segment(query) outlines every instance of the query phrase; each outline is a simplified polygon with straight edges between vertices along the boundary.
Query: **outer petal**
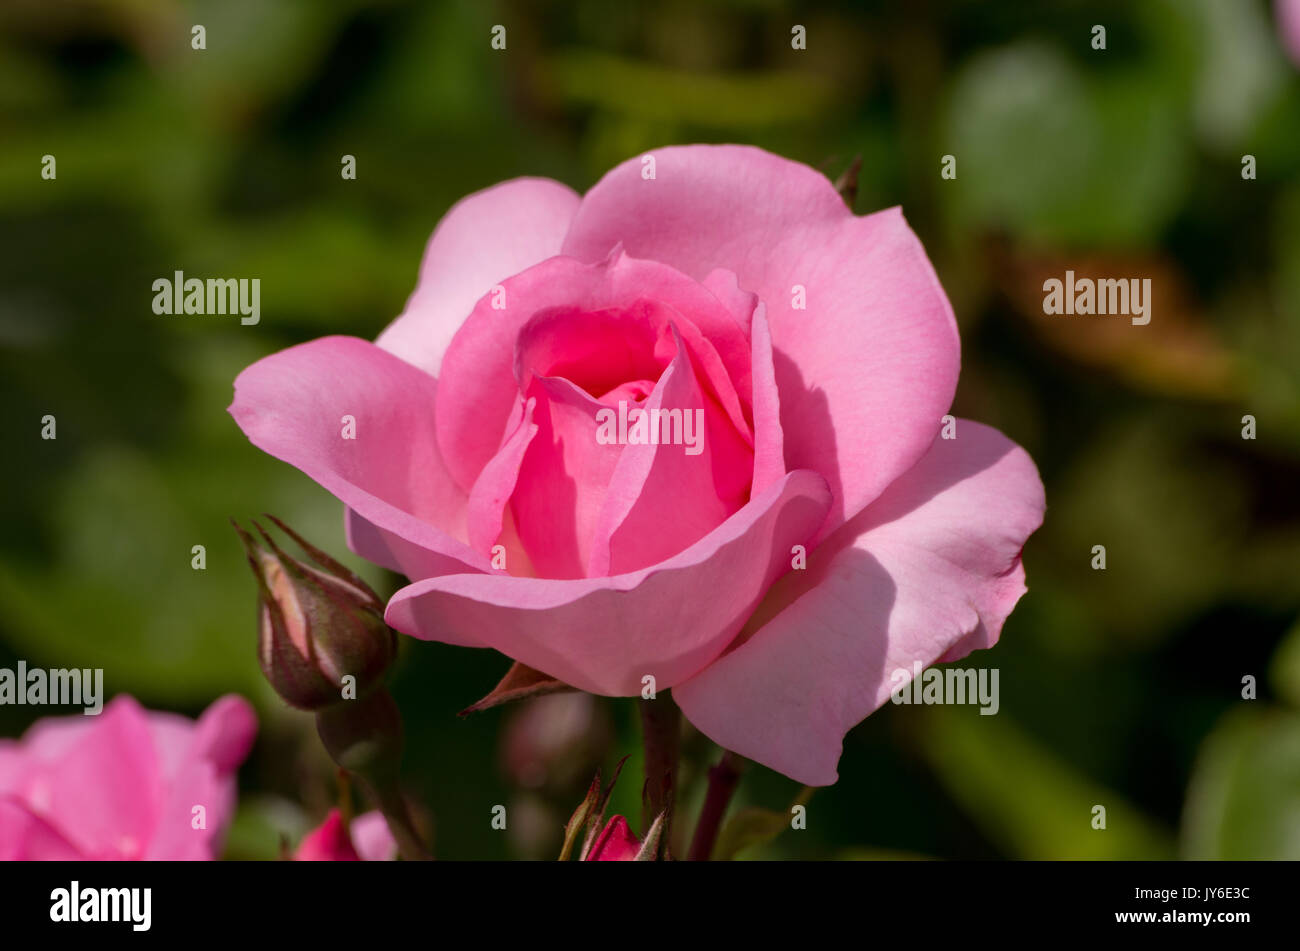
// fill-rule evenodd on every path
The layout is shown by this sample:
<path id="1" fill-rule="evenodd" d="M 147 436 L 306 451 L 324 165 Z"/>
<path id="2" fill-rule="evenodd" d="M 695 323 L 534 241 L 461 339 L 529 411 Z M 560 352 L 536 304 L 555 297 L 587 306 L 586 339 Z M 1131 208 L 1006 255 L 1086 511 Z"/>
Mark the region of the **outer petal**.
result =
<path id="1" fill-rule="evenodd" d="M 789 568 L 791 545 L 806 542 L 824 519 L 830 498 L 823 479 L 808 471 L 794 471 L 760 495 L 695 545 L 651 569 L 603 578 L 556 580 L 485 575 L 459 575 L 422 581 L 400 590 L 388 604 L 387 623 L 418 638 L 445 640 L 467 630 L 478 633 L 483 642 L 518 661 L 591 693 L 631 696 L 641 691 L 643 676 L 654 675 L 658 689 L 666 689 L 701 669 L 718 655 L 737 633 L 774 579 Z"/>
<path id="2" fill-rule="evenodd" d="M 448 211 L 429 240 L 421 265 L 419 282 L 404 311 L 377 339 L 375 343 L 436 377 L 440 372 L 441 360 L 453 336 L 481 298 L 497 283 L 557 253 L 579 201 L 577 194 L 561 183 L 539 178 L 522 178 L 502 183 L 462 199 Z"/>
<path id="3" fill-rule="evenodd" d="M 164 777 L 165 791 L 145 858 L 168 860 L 211 860 L 219 857 L 222 842 L 236 805 L 236 773 L 251 748 L 257 729 L 255 714 L 246 700 L 236 695 L 227 695 L 212 703 L 195 724 L 168 714 L 150 714 L 151 728 Z M 201 828 L 195 828 L 195 806 L 202 806 L 204 821 Z M 182 730 L 176 729 L 178 719 Z"/>
<path id="4" fill-rule="evenodd" d="M 52 825 L 31 811 L 20 801 L 0 796 L 0 861 L 65 861 L 84 860 L 85 856 Z"/>
<path id="5" fill-rule="evenodd" d="M 44 718 L 31 725 L 20 740 L 0 739 L 0 794 L 23 795 L 24 785 L 32 772 L 54 764 L 71 750 L 87 730 L 93 729 L 99 717 L 73 716 Z"/>
<path id="6" fill-rule="evenodd" d="M 387 546 L 386 533 L 406 544 L 389 551 L 407 577 L 420 578 L 450 571 L 489 570 L 488 558 L 467 546 L 464 533 L 466 497 L 448 474 L 438 450 L 434 426 L 437 386 L 435 379 L 370 343 L 355 338 L 332 336 L 296 346 L 258 361 L 238 375 L 230 412 L 255 446 L 298 468 L 346 504 L 379 532 L 360 535 L 366 546 L 357 551 L 365 558 L 372 549 Z M 342 438 L 344 415 L 355 419 L 355 439 Z M 352 540 L 359 537 L 353 523 Z"/>
<path id="7" fill-rule="evenodd" d="M 737 146 L 690 146 L 655 150 L 656 178 L 643 180 L 640 157 L 612 169 L 583 199 L 564 244 L 564 254 L 597 262 L 620 242 L 631 255 L 661 261 L 700 280 L 718 267 L 735 271 L 741 287 L 757 293 L 766 305 L 774 345 L 787 467 L 821 471 L 831 485 L 835 501 L 823 535 L 859 511 L 919 459 L 935 436 L 955 390 L 959 361 L 959 342 L 951 308 L 920 243 L 896 208 L 860 218 L 850 213 L 828 180 L 812 169 L 753 148 Z M 796 284 L 806 289 L 806 309 L 794 309 Z"/>
<path id="8" fill-rule="evenodd" d="M 132 698 L 121 694 L 104 709 L 90 729 L 83 730 L 75 743 L 47 770 L 30 778 L 42 788 L 29 788 L 28 803 L 35 812 L 51 822 L 88 857 L 99 859 L 138 858 L 142 854 L 153 831 L 165 790 L 146 711 Z"/>
<path id="9" fill-rule="evenodd" d="M 150 728 L 164 781 L 172 782 L 188 762 L 195 759 L 207 760 L 223 773 L 234 773 L 248 754 L 256 734 L 257 722 L 252 707 L 244 698 L 231 693 L 213 702 L 196 721 L 180 715 L 167 712 L 152 712 L 148 714 Z"/>
<path id="10" fill-rule="evenodd" d="M 209 706 L 197 721 L 190 751 L 191 757 L 205 759 L 223 774 L 233 774 L 248 755 L 257 731 L 257 721 L 251 705 L 239 695 L 226 695 Z"/>
<path id="11" fill-rule="evenodd" d="M 1025 589 L 1020 553 L 1026 538 L 1042 523 L 1044 491 L 1031 458 L 994 429 L 962 420 L 955 440 L 937 440 L 922 460 L 861 515 L 815 552 L 807 572 L 787 576 L 791 591 L 773 590 L 772 598 L 798 597 L 735 649 L 673 691 L 687 719 L 721 745 L 810 785 L 834 783 L 843 735 L 890 697 L 892 673 L 920 661 L 924 666 L 995 642 L 1005 619 Z"/>
<path id="12" fill-rule="evenodd" d="M 187 762 L 159 807 L 153 838 L 142 858 L 149 860 L 184 861 L 210 861 L 219 857 L 226 830 L 234 814 L 236 805 L 236 786 L 234 776 L 218 770 L 210 761 L 192 760 Z M 204 821 L 196 828 L 195 821 L 200 814 Z M 202 813 L 197 812 L 196 807 L 202 807 Z"/>

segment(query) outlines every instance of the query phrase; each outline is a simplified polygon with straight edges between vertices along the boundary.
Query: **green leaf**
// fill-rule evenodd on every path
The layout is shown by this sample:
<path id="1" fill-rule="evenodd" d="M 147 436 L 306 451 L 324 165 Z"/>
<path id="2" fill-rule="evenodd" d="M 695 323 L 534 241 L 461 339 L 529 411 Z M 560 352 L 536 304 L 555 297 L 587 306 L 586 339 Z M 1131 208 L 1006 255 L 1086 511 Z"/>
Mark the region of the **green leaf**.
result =
<path id="1" fill-rule="evenodd" d="M 1300 715 L 1289 711 L 1246 707 L 1227 716 L 1203 744 L 1189 787 L 1182 828 L 1182 848 L 1185 858 L 1219 860 L 1300 860 Z"/>

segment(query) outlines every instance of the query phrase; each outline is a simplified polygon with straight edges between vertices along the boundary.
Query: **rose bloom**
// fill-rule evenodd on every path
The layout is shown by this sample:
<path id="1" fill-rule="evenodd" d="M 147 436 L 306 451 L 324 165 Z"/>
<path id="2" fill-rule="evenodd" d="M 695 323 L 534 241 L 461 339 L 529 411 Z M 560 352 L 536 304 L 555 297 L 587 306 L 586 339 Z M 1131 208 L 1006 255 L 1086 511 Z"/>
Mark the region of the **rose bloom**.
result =
<path id="1" fill-rule="evenodd" d="M 399 632 L 452 644 L 490 648 L 580 689 L 613 697 L 669 688 L 689 721 L 719 744 L 811 785 L 834 783 L 843 735 L 889 698 L 893 671 L 955 659 L 992 644 L 1025 586 L 1020 550 L 1044 516 L 1043 488 L 1029 455 L 993 429 L 964 419 L 940 438 L 959 372 L 959 338 L 952 310 L 923 248 L 897 208 L 857 217 L 823 174 L 749 146 L 693 146 L 661 149 L 615 167 L 583 197 L 555 181 L 520 178 L 470 196 L 450 209 L 427 244 L 417 286 L 404 311 L 373 343 L 336 335 L 265 357 L 238 376 L 231 413 L 254 444 L 303 471 L 343 501 L 352 551 L 411 579 L 387 605 L 386 618 Z M 662 420 L 672 410 L 703 421 L 695 444 Z M 657 440 L 632 425 L 632 410 L 660 410 Z M 609 418 L 625 414 L 629 425 L 611 442 Z"/>
<path id="2" fill-rule="evenodd" d="M 97 716 L 77 715 L 39 720 L 19 741 L 0 740 L 0 860 L 210 860 L 217 857 L 236 802 L 236 771 L 250 750 L 257 724 L 248 702 L 232 694 L 215 701 L 196 722 L 175 714 L 146 711 L 130 696 L 119 695 Z"/>

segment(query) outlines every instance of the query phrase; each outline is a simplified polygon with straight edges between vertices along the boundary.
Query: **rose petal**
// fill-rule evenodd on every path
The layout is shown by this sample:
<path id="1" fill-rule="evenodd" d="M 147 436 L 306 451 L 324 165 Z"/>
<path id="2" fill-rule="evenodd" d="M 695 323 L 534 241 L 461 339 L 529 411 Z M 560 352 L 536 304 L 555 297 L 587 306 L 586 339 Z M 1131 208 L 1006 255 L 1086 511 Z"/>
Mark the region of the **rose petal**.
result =
<path id="1" fill-rule="evenodd" d="M 82 853 L 95 858 L 138 858 L 151 838 L 164 790 L 147 714 L 133 698 L 121 694 L 111 702 L 62 757 L 33 779 L 45 788 L 38 792 L 30 788 L 26 800 L 36 813 L 48 818 Z"/>
<path id="2" fill-rule="evenodd" d="M 477 551 L 490 552 L 503 532 L 505 510 L 516 487 L 523 459 L 539 429 L 534 419 L 536 400 L 530 399 L 520 403 L 519 418 L 497 454 L 491 459 L 480 474 L 471 491 L 469 503 L 469 526 L 471 543 Z"/>
<path id="3" fill-rule="evenodd" d="M 579 200 L 577 194 L 561 183 L 539 178 L 523 178 L 508 181 L 471 195 L 456 203 L 445 215 L 428 242 L 420 268 L 419 282 L 402 315 L 395 319 L 376 340 L 377 345 L 437 377 L 442 359 L 452 338 L 473 309 L 476 302 L 501 281 L 557 253 Z"/>
<path id="4" fill-rule="evenodd" d="M 914 660 L 925 665 L 994 643 L 1007 616 L 1025 589 L 1020 553 L 1025 540 L 1041 523 L 1045 504 L 1042 485 L 1030 456 L 994 429 L 962 419 L 955 440 L 936 440 L 921 461 L 856 519 L 814 553 L 806 572 L 793 572 L 770 597 L 792 602 L 732 651 L 674 690 L 674 696 L 689 721 L 719 744 L 809 785 L 833 784 L 844 734 L 889 698 L 894 670 L 911 671 Z"/>
<path id="5" fill-rule="evenodd" d="M 387 623 L 404 632 L 423 639 L 446 640 L 445 632 L 475 631 L 483 642 L 518 661 L 590 693 L 627 696 L 641 692 L 643 676 L 654 675 L 658 689 L 665 689 L 703 668 L 727 646 L 775 578 L 790 568 L 791 546 L 806 542 L 823 520 L 830 498 L 824 482 L 816 473 L 796 470 L 755 498 L 722 525 L 687 550 L 652 568 L 605 578 L 554 580 L 489 575 L 459 575 L 420 581 L 397 592 L 387 608 Z"/>
<path id="6" fill-rule="evenodd" d="M 681 421 L 675 433 L 670 416 L 668 438 L 681 437 L 683 443 L 629 444 L 623 446 L 600 508 L 587 575 L 592 577 L 629 572 L 654 565 L 688 548 L 723 522 L 745 502 L 753 471 L 753 457 L 747 446 L 739 441 L 732 424 L 712 400 L 706 400 L 685 344 L 674 325 L 670 327 L 677 353 L 648 398 L 639 406 L 648 435 L 655 411 L 678 410 Z M 687 421 L 691 424 L 694 447 L 685 445 Z"/>
<path id="7" fill-rule="evenodd" d="M 264 358 L 243 371 L 235 381 L 235 398 L 229 410 L 250 440 L 261 449 L 303 471 L 375 527 L 410 544 L 389 552 L 408 577 L 419 578 L 449 571 L 489 570 L 488 558 L 466 545 L 465 524 L 466 497 L 448 474 L 439 453 L 434 427 L 437 386 L 435 379 L 367 341 L 335 335 L 296 346 Z M 387 540 L 381 534 L 358 533 L 353 522 L 352 539 L 365 542 L 357 553 L 365 557 Z M 355 419 L 355 438 L 343 438 L 344 415 Z"/>
<path id="8" fill-rule="evenodd" d="M 148 717 L 162 776 L 169 781 L 177 775 L 187 760 L 204 759 L 223 772 L 234 772 L 247 756 L 256 735 L 257 727 L 256 715 L 247 700 L 231 693 L 216 700 L 204 711 L 197 722 L 183 716 L 166 712 L 149 712 Z"/>
<path id="9" fill-rule="evenodd" d="M 159 807 L 153 836 L 142 858 L 153 861 L 207 861 L 219 858 L 227 828 L 236 808 L 236 782 L 233 773 L 218 770 L 209 760 L 192 758 L 186 761 Z"/>
<path id="10" fill-rule="evenodd" d="M 536 401 L 536 432 L 523 457 L 510 507 L 518 536 L 536 574 L 540 578 L 569 579 L 584 577 L 602 500 L 623 447 L 596 443 L 598 402 L 565 379 L 536 376 L 530 385 L 530 401 Z"/>
<path id="11" fill-rule="evenodd" d="M 718 268 L 706 275 L 702 282 L 733 316 L 746 335 L 750 333 L 751 321 L 756 308 L 760 302 L 756 294 L 741 288 L 735 273 L 725 268 Z"/>
<path id="12" fill-rule="evenodd" d="M 231 773 L 238 769 L 249 753 L 257 731 L 257 720 L 251 705 L 239 695 L 226 695 L 211 704 L 200 717 L 196 724 L 191 754 L 195 757 L 205 759 L 220 771 Z"/>
<path id="13" fill-rule="evenodd" d="M 784 439 L 780 421 L 780 398 L 775 378 L 775 369 L 769 328 L 766 318 L 764 305 L 760 304 L 753 315 L 751 335 L 752 350 L 753 386 L 754 449 L 751 493 L 757 494 L 785 475 Z"/>
<path id="14" fill-rule="evenodd" d="M 236 772 L 247 756 L 256 735 L 257 721 L 251 706 L 242 697 L 227 694 L 210 705 L 195 723 L 158 712 L 150 714 L 151 728 L 163 768 L 165 793 L 145 856 L 152 860 L 209 860 L 219 857 L 222 841 L 236 807 Z M 184 736 L 179 738 L 170 725 L 180 719 Z"/>
<path id="15" fill-rule="evenodd" d="M 520 332 L 538 314 L 554 307 L 577 313 L 621 310 L 644 300 L 665 303 L 689 320 L 712 345 L 737 393 L 749 394 L 749 344 L 735 318 L 706 287 L 657 262 L 637 260 L 620 253 L 608 253 L 591 265 L 563 257 L 550 259 L 501 282 L 504 296 L 489 295 L 480 300 L 448 348 L 441 370 L 437 423 L 439 446 L 449 471 L 461 486 L 469 487 L 499 448 L 522 381 L 515 378 L 516 348 Z"/>
<path id="16" fill-rule="evenodd" d="M 86 858 L 60 831 L 47 821 L 34 813 L 20 801 L 0 795 L 0 861 L 69 861 L 82 860 Z"/>

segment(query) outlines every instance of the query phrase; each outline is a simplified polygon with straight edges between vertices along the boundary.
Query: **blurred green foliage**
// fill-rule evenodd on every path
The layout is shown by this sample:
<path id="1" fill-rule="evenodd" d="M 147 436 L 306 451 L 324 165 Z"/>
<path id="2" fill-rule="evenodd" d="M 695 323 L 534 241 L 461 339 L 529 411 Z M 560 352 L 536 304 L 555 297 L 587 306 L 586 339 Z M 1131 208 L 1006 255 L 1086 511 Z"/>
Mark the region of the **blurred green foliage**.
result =
<path id="1" fill-rule="evenodd" d="M 225 413 L 235 373 L 264 354 L 330 332 L 373 338 L 404 305 L 428 234 L 453 200 L 510 176 L 547 175 L 583 190 L 614 163 L 660 144 L 699 141 L 748 141 L 836 174 L 862 154 L 859 212 L 900 203 L 932 256 L 962 324 L 964 359 L 955 412 L 997 425 L 1032 453 L 1047 483 L 1048 521 L 1024 550 L 1030 589 L 995 650 L 969 662 L 1001 667 L 1001 713 L 888 706 L 848 736 L 839 783 L 808 798 L 808 830 L 776 834 L 798 787 L 763 768 L 747 771 L 726 846 L 743 857 L 1300 857 L 1300 340 L 1300 76 L 1282 54 L 1263 0 L 1111 0 L 1061 3 L 889 2 L 403 3 L 390 0 L 10 0 L 0 10 L 0 392 L 8 451 L 0 480 L 0 665 L 104 666 L 108 688 L 193 715 L 224 690 L 252 696 L 263 720 L 229 854 L 272 858 L 324 812 L 335 795 L 333 775 L 306 721 L 267 694 L 254 661 L 254 587 L 227 519 L 271 510 L 333 553 L 345 553 L 338 503 L 303 476 L 250 447 Z M 501 735 L 526 713 L 499 709 L 460 721 L 453 714 L 490 688 L 507 664 L 493 653 L 406 641 L 394 686 L 408 723 L 408 784 L 444 858 L 551 856 L 586 780 L 520 779 Z M 1045 334 L 1034 273 L 1101 257 L 1116 275 L 1158 269 L 1181 291 L 1177 311 L 1098 346 L 1092 321 Z M 150 283 L 174 270 L 261 278 L 262 322 L 154 316 Z M 598 701 L 610 739 L 563 775 L 584 775 L 631 753 L 613 808 L 637 817 L 640 758 L 633 701 Z M 686 738 L 679 833 L 696 813 L 712 745 L 694 733 Z M 0 735 L 19 734 L 33 711 L 0 707 Z M 493 804 L 512 808 L 508 834 L 490 829 Z M 383 591 L 400 582 L 346 557 Z M 494 23 L 508 26 L 507 51 L 489 49 Z M 792 24 L 807 26 L 808 50 L 790 49 Z M 341 155 L 357 156 L 357 180 L 339 178 Z M 58 440 L 38 438 L 43 415 L 57 417 Z M 1107 545 L 1107 570 L 1089 568 L 1094 544 Z M 207 50 L 190 49 L 194 23 L 207 27 Z M 957 157 L 957 179 L 940 179 L 943 155 Z M 40 178 L 44 154 L 57 157 L 57 180 Z M 1258 439 L 1240 438 L 1245 413 L 1257 417 Z M 1107 26 L 1107 50 L 1089 46 L 1096 23 Z M 1257 157 L 1258 179 L 1240 177 L 1244 154 Z M 194 544 L 206 545 L 207 569 L 190 568 Z M 1092 829 L 1093 806 L 1107 807 L 1107 831 Z M 1241 698 L 1246 675 L 1258 680 L 1258 699 Z"/>

